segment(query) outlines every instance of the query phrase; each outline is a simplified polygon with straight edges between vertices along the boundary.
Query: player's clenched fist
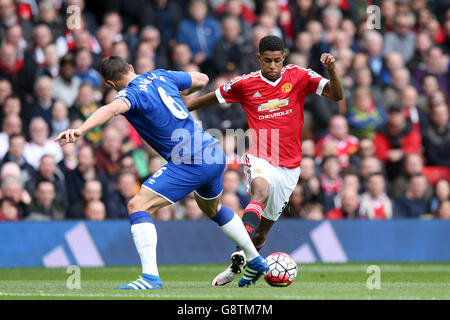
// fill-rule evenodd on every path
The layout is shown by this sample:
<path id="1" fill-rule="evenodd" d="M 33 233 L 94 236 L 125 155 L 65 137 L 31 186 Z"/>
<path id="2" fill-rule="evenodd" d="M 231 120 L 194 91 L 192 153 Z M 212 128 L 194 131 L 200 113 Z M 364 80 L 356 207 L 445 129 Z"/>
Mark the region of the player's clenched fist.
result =
<path id="1" fill-rule="evenodd" d="M 81 135 L 82 137 L 82 133 L 80 130 L 74 129 L 69 129 L 60 133 L 54 140 L 55 142 L 59 142 L 61 146 L 62 146 L 68 143 L 74 143 Z"/>
<path id="2" fill-rule="evenodd" d="M 320 60 L 324 67 L 328 70 L 334 70 L 335 66 L 335 59 L 331 54 L 325 53 L 323 55 L 322 53 Z"/>

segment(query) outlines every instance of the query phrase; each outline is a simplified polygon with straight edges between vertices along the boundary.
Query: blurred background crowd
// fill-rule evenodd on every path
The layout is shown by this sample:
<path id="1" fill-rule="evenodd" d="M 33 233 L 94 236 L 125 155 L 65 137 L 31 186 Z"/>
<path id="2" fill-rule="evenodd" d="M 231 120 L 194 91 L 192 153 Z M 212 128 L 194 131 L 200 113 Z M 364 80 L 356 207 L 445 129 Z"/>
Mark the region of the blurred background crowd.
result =
<path id="1" fill-rule="evenodd" d="M 337 103 L 315 95 L 308 96 L 305 103 L 305 119 L 301 176 L 282 217 L 314 220 L 341 219 L 450 218 L 450 124 L 449 120 L 450 86 L 449 70 L 450 38 L 450 9 L 448 0 L 382 0 L 378 1 L 344 0 L 132 0 L 0 0 L 0 221 L 81 219 L 96 220 L 127 218 L 126 202 L 139 190 L 140 183 L 166 163 L 136 133 L 124 117 L 118 116 L 103 127 L 93 130 L 77 143 L 61 147 L 52 140 L 62 129 L 75 128 L 101 106 L 112 101 L 117 93 L 105 84 L 99 73 L 101 58 L 113 55 L 121 56 L 133 65 L 138 74 L 157 68 L 204 72 L 210 76 L 210 84 L 204 91 L 185 97 L 186 101 L 218 87 L 235 75 L 260 70 L 256 56 L 259 40 L 266 35 L 275 35 L 283 38 L 286 44 L 286 62 L 309 68 L 327 77 L 319 59 L 322 52 L 330 53 L 336 57 L 336 68 L 345 89 L 345 103 Z M 249 202 L 243 183 L 234 136 L 225 136 L 222 141 L 227 155 L 227 169 L 224 175 L 224 203 L 240 214 Z M 193 117 L 206 129 L 248 129 L 246 115 L 239 104 L 224 104 L 192 112 Z M 189 195 L 179 203 L 159 210 L 155 215 L 155 220 L 205 219 L 193 196 Z M 368 16 L 367 7 L 376 5 L 380 16 Z"/>

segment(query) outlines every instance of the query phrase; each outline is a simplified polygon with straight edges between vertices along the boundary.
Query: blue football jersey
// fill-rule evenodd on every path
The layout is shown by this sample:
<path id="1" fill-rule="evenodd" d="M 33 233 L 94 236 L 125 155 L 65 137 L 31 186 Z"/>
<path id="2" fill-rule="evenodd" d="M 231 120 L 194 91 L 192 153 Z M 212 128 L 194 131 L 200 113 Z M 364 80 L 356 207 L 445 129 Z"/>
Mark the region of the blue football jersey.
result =
<path id="1" fill-rule="evenodd" d="M 219 142 L 197 125 L 187 109 L 181 98 L 180 91 L 190 88 L 192 83 L 190 73 L 157 69 L 137 76 L 126 87 L 117 93 L 116 99 L 123 99 L 129 107 L 128 111 L 123 114 L 146 142 L 165 159 L 169 161 L 188 163 L 198 163 L 197 161 L 202 159 L 202 153 L 205 148 Z"/>

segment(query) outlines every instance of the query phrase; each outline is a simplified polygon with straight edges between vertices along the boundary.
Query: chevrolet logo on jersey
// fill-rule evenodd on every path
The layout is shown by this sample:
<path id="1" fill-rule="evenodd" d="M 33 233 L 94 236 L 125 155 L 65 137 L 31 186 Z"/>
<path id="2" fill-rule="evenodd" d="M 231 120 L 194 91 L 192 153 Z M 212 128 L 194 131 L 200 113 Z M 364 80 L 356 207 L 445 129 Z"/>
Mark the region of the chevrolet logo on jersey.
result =
<path id="1" fill-rule="evenodd" d="M 261 111 L 269 111 L 271 112 L 279 110 L 283 107 L 287 106 L 289 102 L 289 98 L 281 100 L 277 99 L 274 99 L 270 100 L 266 103 L 262 104 L 259 105 L 258 109 L 259 113 Z"/>

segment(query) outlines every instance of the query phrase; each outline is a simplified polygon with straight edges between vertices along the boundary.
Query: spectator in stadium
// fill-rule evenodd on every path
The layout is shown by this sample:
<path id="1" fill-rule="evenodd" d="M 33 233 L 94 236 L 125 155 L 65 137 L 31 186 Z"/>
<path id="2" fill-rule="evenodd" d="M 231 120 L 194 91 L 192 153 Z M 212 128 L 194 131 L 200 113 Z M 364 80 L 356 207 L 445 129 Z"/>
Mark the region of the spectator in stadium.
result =
<path id="1" fill-rule="evenodd" d="M 370 89 L 375 105 L 381 106 L 385 106 L 386 104 L 384 93 L 381 87 L 374 85 L 371 70 L 367 67 L 360 67 L 355 70 L 351 69 L 354 75 L 354 82 L 352 88 L 350 88 L 350 94 L 347 100 L 349 105 L 354 105 L 355 89 L 362 87 L 366 87 Z"/>
<path id="2" fill-rule="evenodd" d="M 54 3 L 51 1 L 44 0 L 46 1 L 40 1 L 39 6 L 39 10 L 36 23 L 39 24 L 44 24 L 49 27 L 52 34 L 53 39 L 56 39 L 63 34 L 63 22 L 57 12 Z"/>
<path id="3" fill-rule="evenodd" d="M 423 94 L 418 96 L 419 106 L 427 113 L 429 113 L 429 106 L 432 99 L 440 89 L 439 88 L 439 84 L 437 80 L 437 77 L 433 75 L 428 75 L 423 78 L 422 83 Z"/>
<path id="4" fill-rule="evenodd" d="M 386 55 L 385 62 L 385 66 L 383 67 L 382 74 L 383 84 L 386 86 L 392 85 L 392 76 L 394 71 L 401 68 L 404 68 L 405 66 L 402 55 L 397 51 L 393 51 Z"/>
<path id="5" fill-rule="evenodd" d="M 36 79 L 34 86 L 34 96 L 32 101 L 24 104 L 23 116 L 24 126 L 27 127 L 29 126 L 32 119 L 36 117 L 40 117 L 44 119 L 49 125 L 51 121 L 51 109 L 54 103 L 52 81 L 50 77 L 43 75 Z"/>
<path id="6" fill-rule="evenodd" d="M 442 50 L 439 46 L 433 45 L 427 52 L 425 58 L 425 64 L 419 64 L 413 71 L 413 82 L 417 89 L 420 94 L 424 93 L 421 86 L 423 78 L 428 75 L 434 75 L 438 79 L 439 87 L 446 95 L 448 98 L 450 94 L 450 83 L 448 79 L 448 61 L 446 64 L 446 58 L 443 54 Z"/>
<path id="7" fill-rule="evenodd" d="M 106 25 L 102 25 L 98 30 L 96 35 L 98 40 L 101 51 L 101 56 L 104 57 L 110 56 L 111 54 L 112 47 L 115 41 L 114 39 L 114 35 L 113 31 L 109 29 Z"/>
<path id="8" fill-rule="evenodd" d="M 52 79 L 56 78 L 59 74 L 60 69 L 58 52 L 57 49 L 56 45 L 53 43 L 51 43 L 46 46 L 43 49 L 44 60 L 44 64 L 37 69 L 37 77 L 44 75 L 49 77 Z"/>
<path id="9" fill-rule="evenodd" d="M 156 0 L 156 1 L 149 2 L 145 8 L 146 11 L 145 16 L 150 18 L 146 22 L 148 24 L 150 20 L 152 25 L 151 28 L 155 28 L 161 32 L 161 39 L 163 43 L 168 44 L 172 46 L 176 41 L 176 34 L 178 27 L 178 25 L 183 18 L 183 10 L 179 2 L 166 0 Z M 147 26 L 142 29 L 144 30 L 149 26 Z"/>
<path id="10" fill-rule="evenodd" d="M 0 162 L 0 170 L 3 165 L 9 162 L 16 163 L 19 167 L 21 172 L 20 179 L 21 183 L 25 183 L 26 181 L 30 180 L 35 173 L 34 168 L 24 159 L 23 154 L 26 141 L 24 136 L 21 134 L 12 134 L 9 138 L 9 149 L 8 151 Z"/>
<path id="11" fill-rule="evenodd" d="M 248 44 L 244 46 L 241 58 L 241 73 L 250 73 L 256 71 L 260 69 L 260 65 L 257 56 L 259 41 L 270 33 L 268 31 L 265 27 L 256 25 L 252 30 L 251 37 Z"/>
<path id="12" fill-rule="evenodd" d="M 368 157 L 370 157 L 374 156 L 375 150 L 375 146 L 373 140 L 369 138 L 364 138 L 359 141 L 359 144 L 358 151 L 350 156 L 349 163 L 350 161 L 349 168 L 350 169 L 357 172 L 360 170 L 362 160 Z"/>
<path id="13" fill-rule="evenodd" d="M 204 219 L 205 216 L 202 211 L 199 207 L 192 193 L 191 194 L 187 196 L 184 200 L 184 219 L 189 220 L 197 220 Z"/>
<path id="14" fill-rule="evenodd" d="M 302 185 L 305 196 L 305 202 L 309 203 L 310 202 L 317 202 L 319 195 L 321 191 L 319 179 L 316 176 L 316 171 L 320 171 L 316 169 L 316 164 L 314 158 L 308 155 L 307 156 L 303 156 L 300 165 L 301 170 L 299 179 L 299 183 Z"/>
<path id="15" fill-rule="evenodd" d="M 225 17 L 222 21 L 222 38 L 214 44 L 212 60 L 216 74 L 220 74 L 228 72 L 232 72 L 240 69 L 242 50 L 244 44 L 243 39 L 240 35 L 240 25 L 238 19 L 234 17 Z"/>
<path id="16" fill-rule="evenodd" d="M 125 171 L 120 173 L 118 179 L 117 183 L 116 190 L 109 195 L 105 201 L 107 210 L 107 218 L 112 219 L 128 219 L 127 202 L 135 195 L 136 180 L 135 173 Z"/>
<path id="17" fill-rule="evenodd" d="M 5 221 L 19 221 L 19 210 L 16 204 L 12 199 L 6 198 L 0 198 L 0 222 Z"/>
<path id="18" fill-rule="evenodd" d="M 365 138 L 373 138 L 376 131 L 383 127 L 386 122 L 386 113 L 383 107 L 376 105 L 371 93 L 370 88 L 366 87 L 360 87 L 355 90 L 354 105 L 348 109 L 346 116 L 350 129 L 350 133 L 360 139 Z"/>
<path id="19" fill-rule="evenodd" d="M 283 214 L 279 218 L 299 218 L 304 217 L 305 213 L 305 207 L 309 202 L 307 201 L 305 191 L 303 185 L 299 182 L 294 189 L 290 197 L 287 205 L 283 208 Z"/>
<path id="20" fill-rule="evenodd" d="M 34 76 L 35 70 L 30 70 L 26 68 L 23 60 L 17 60 L 17 49 L 13 45 L 9 44 L 3 44 L 0 49 L 0 78 L 4 78 L 8 80 L 11 84 L 14 93 L 18 94 L 22 96 L 28 96 L 32 91 L 34 80 Z"/>
<path id="21" fill-rule="evenodd" d="M 154 57 L 153 57 L 152 61 L 156 68 L 160 68 L 165 69 L 169 68 L 169 62 L 168 58 L 170 49 L 166 43 L 161 41 L 161 34 L 159 30 L 153 26 L 149 25 L 142 29 L 139 40 L 141 42 L 145 42 L 149 44 L 152 49 L 154 53 Z"/>
<path id="22" fill-rule="evenodd" d="M 134 159 L 131 153 L 127 153 L 122 155 L 119 159 L 119 168 L 120 166 L 119 174 L 126 171 L 134 174 L 136 179 L 136 183 L 134 193 L 137 193 L 139 189 L 141 184 L 146 180 L 148 175 L 142 177 L 142 181 L 140 181 L 141 177 L 139 176 L 139 172 Z"/>
<path id="23" fill-rule="evenodd" d="M 183 70 L 186 66 L 190 64 L 192 59 L 192 54 L 190 49 L 188 45 L 183 43 L 179 43 L 174 46 L 172 57 L 173 58 L 172 67 L 173 70 L 179 70 L 179 71 Z"/>
<path id="24" fill-rule="evenodd" d="M 131 59 L 128 46 L 126 42 L 127 41 L 122 40 L 121 41 L 117 41 L 113 44 L 111 52 L 112 57 L 113 56 L 118 56 L 122 58 L 129 63 L 131 63 Z"/>
<path id="25" fill-rule="evenodd" d="M 0 158 L 3 158 L 8 151 L 9 147 L 9 141 L 10 137 L 14 134 L 21 134 L 22 128 L 22 120 L 18 115 L 14 114 L 9 114 L 11 115 L 6 116 L 2 124 L 2 128 L 0 132 Z"/>
<path id="26" fill-rule="evenodd" d="M 7 28 L 11 26 L 16 24 L 20 25 L 23 31 L 23 34 L 27 42 L 31 41 L 32 30 L 33 26 L 31 21 L 27 20 L 22 17 L 17 15 L 16 11 L 17 7 L 14 0 L 0 0 L 0 38 L 3 39 L 5 38 L 5 33 Z"/>
<path id="27" fill-rule="evenodd" d="M 247 41 L 251 41 L 252 26 L 257 23 L 258 17 L 250 6 L 250 2 L 245 3 L 241 0 L 225 0 L 223 4 L 216 8 L 214 13 L 218 18 L 221 22 L 225 17 L 233 17 L 238 19 L 240 24 L 240 30 L 241 28 L 243 38 Z"/>
<path id="28" fill-rule="evenodd" d="M 3 107 L 5 100 L 7 97 L 13 95 L 13 89 L 10 81 L 9 81 L 5 78 L 0 78 L 0 106 L 2 106 Z M 0 112 L 0 116 L 3 116 L 2 112 Z"/>
<path id="29" fill-rule="evenodd" d="M 428 167 L 429 166 L 441 166 L 450 167 L 450 133 L 449 110 L 448 106 L 443 103 L 435 106 L 431 109 L 430 116 L 431 120 L 430 125 L 423 133 L 423 145 Z"/>
<path id="30" fill-rule="evenodd" d="M 374 85 L 380 85 L 383 83 L 381 78 L 384 62 L 383 50 L 384 44 L 384 40 L 382 35 L 378 32 L 374 30 L 369 30 L 364 35 L 364 47 L 367 53 L 369 60 L 369 66 L 371 70 L 374 77 Z"/>
<path id="31" fill-rule="evenodd" d="M 425 194 L 427 187 L 428 182 L 425 176 L 421 174 L 417 174 L 410 177 L 407 189 L 405 193 L 395 200 L 394 205 L 394 218 L 418 218 L 422 215 L 428 213 L 429 205 L 426 199 Z"/>
<path id="32" fill-rule="evenodd" d="M 175 206 L 173 205 L 170 205 L 163 207 L 156 211 L 153 216 L 153 220 L 166 221 L 176 220 L 175 219 Z"/>
<path id="33" fill-rule="evenodd" d="M 323 220 L 324 218 L 324 213 L 323 206 L 319 203 L 310 203 L 305 206 L 305 219 L 308 220 L 316 221 Z"/>
<path id="34" fill-rule="evenodd" d="M 342 187 L 342 179 L 340 175 L 340 164 L 338 158 L 335 156 L 329 155 L 331 156 L 325 156 L 321 164 L 321 173 L 318 178 L 320 183 L 321 192 L 319 195 L 320 203 L 322 203 L 324 207 L 324 212 L 327 212 L 332 209 L 334 205 L 333 203 L 334 197 L 338 194 Z"/>
<path id="35" fill-rule="evenodd" d="M 331 142 L 335 145 L 337 152 L 337 156 L 339 160 L 342 170 L 348 169 L 349 165 L 349 160 L 350 156 L 358 151 L 359 143 L 358 138 L 349 134 L 347 121 L 345 117 L 341 115 L 336 115 L 331 117 L 328 128 L 328 133 L 317 142 L 316 149 L 316 160 L 321 161 L 323 156 L 322 153 L 322 147 L 325 142 Z"/>
<path id="36" fill-rule="evenodd" d="M 37 182 L 36 189 L 34 193 L 34 197 L 28 209 L 29 213 L 25 220 L 32 221 L 64 220 L 65 216 L 65 212 L 64 207 L 56 202 L 55 199 L 57 193 L 56 190 L 57 190 L 54 183 L 48 180 L 41 180 Z"/>
<path id="37" fill-rule="evenodd" d="M 27 61 L 27 56 L 28 54 L 37 66 L 42 67 L 45 65 L 45 61 L 44 48 L 53 42 L 53 38 L 52 33 L 48 25 L 44 24 L 37 24 L 33 29 L 33 41 L 29 49 L 25 53 L 25 58 Z M 29 63 L 32 61 L 28 60 L 27 62 Z"/>
<path id="38" fill-rule="evenodd" d="M 87 207 L 88 203 L 92 201 L 101 200 L 103 195 L 102 185 L 99 180 L 88 180 L 84 185 L 81 191 L 81 198 L 76 202 L 68 207 L 67 216 L 68 219 L 87 219 Z"/>
<path id="39" fill-rule="evenodd" d="M 419 175 L 423 173 L 424 165 L 424 159 L 422 155 L 414 152 L 406 154 L 403 160 L 403 164 L 401 173 L 397 177 L 392 183 L 390 189 L 390 195 L 395 199 L 399 197 L 407 190 L 408 182 L 412 176 Z M 430 199 L 432 195 L 433 191 L 431 186 L 427 180 L 427 187 L 425 193 L 425 198 Z"/>
<path id="40" fill-rule="evenodd" d="M 85 215 L 87 220 L 92 221 L 101 221 L 105 220 L 106 216 L 106 208 L 103 202 L 99 200 L 92 200 L 87 203 L 86 209 L 86 213 Z"/>
<path id="41" fill-rule="evenodd" d="M 426 129 L 429 124 L 428 116 L 418 107 L 418 94 L 416 89 L 413 85 L 408 85 L 401 91 L 400 96 L 400 102 L 407 119 L 408 117 L 415 128 L 422 132 Z"/>
<path id="42" fill-rule="evenodd" d="M 258 26 L 261 26 L 267 29 L 270 35 L 276 36 L 280 38 L 284 39 L 284 36 L 281 28 L 277 25 L 277 21 L 275 17 L 269 14 L 261 14 L 258 19 Z"/>
<path id="43" fill-rule="evenodd" d="M 248 204 L 250 200 L 247 194 L 244 193 L 240 191 L 241 179 L 239 174 L 238 171 L 232 170 L 233 169 L 229 169 L 224 172 L 223 177 L 223 192 L 229 192 L 234 193 L 238 197 L 241 208 L 245 208 Z"/>
<path id="44" fill-rule="evenodd" d="M 412 57 L 407 65 L 409 70 L 414 70 L 419 64 L 423 64 L 425 60 L 426 55 L 428 51 L 431 47 L 433 43 L 433 42 L 428 32 L 424 31 L 420 31 L 416 36 L 415 49 L 413 57 Z"/>
<path id="45" fill-rule="evenodd" d="M 235 130 L 247 127 L 247 120 L 244 112 L 241 106 L 237 103 L 225 103 L 197 110 L 196 111 L 199 118 L 202 122 L 202 126 L 205 130 L 212 129 L 217 129 L 224 133 L 228 129 L 233 129 Z M 223 76 L 216 76 L 213 81 L 213 89 L 215 90 L 227 82 L 227 78 Z"/>
<path id="46" fill-rule="evenodd" d="M 304 156 L 315 157 L 316 147 L 315 141 L 311 138 L 304 138 L 302 142 L 302 155 Z"/>
<path id="47" fill-rule="evenodd" d="M 291 10 L 293 14 L 293 20 L 292 18 L 294 34 L 296 34 L 305 30 L 307 23 L 315 19 L 318 19 L 318 14 L 319 8 L 314 1 L 310 0 L 298 0 L 294 1 L 290 1 Z"/>
<path id="48" fill-rule="evenodd" d="M 93 86 L 90 82 L 85 82 L 80 85 L 79 90 L 78 96 L 75 103 L 69 112 L 70 118 L 79 118 L 84 120 L 88 118 L 91 114 L 95 112 L 99 107 L 94 98 L 95 94 L 95 90 Z M 85 137 L 86 140 L 92 143 L 97 143 L 101 140 L 102 136 L 102 132 L 101 128 L 97 128 L 90 131 Z"/>
<path id="49" fill-rule="evenodd" d="M 11 114 L 20 115 L 22 112 L 22 105 L 20 97 L 16 95 L 13 94 L 5 98 L 3 106 L 3 116 L 5 117 Z"/>
<path id="50" fill-rule="evenodd" d="M 108 192 L 108 180 L 106 176 L 100 172 L 98 172 L 95 166 L 95 155 L 94 148 L 89 145 L 85 145 L 80 148 L 78 154 L 78 164 L 76 168 L 68 173 L 66 177 L 66 186 L 69 206 L 73 206 L 77 201 L 81 199 L 81 192 L 86 181 L 93 180 L 97 180 L 101 181 L 104 197 Z"/>
<path id="51" fill-rule="evenodd" d="M 108 126 L 103 130 L 102 139 L 99 147 L 96 153 L 96 165 L 99 171 L 105 174 L 110 178 L 117 174 L 119 170 L 119 159 L 123 153 L 121 151 L 123 136 L 114 127 Z"/>
<path id="52" fill-rule="evenodd" d="M 58 100 L 53 103 L 53 105 L 51 111 L 51 117 L 50 124 L 51 132 L 51 136 L 54 137 L 61 132 L 69 128 L 70 123 L 69 114 L 68 108 L 62 100 Z"/>
<path id="53" fill-rule="evenodd" d="M 180 43 L 184 43 L 188 45 L 192 53 L 194 63 L 200 65 L 212 58 L 214 45 L 222 36 L 221 28 L 219 22 L 213 17 L 208 15 L 208 7 L 205 0 L 191 0 L 188 6 L 189 18 L 181 21 L 178 27 L 177 40 Z"/>
<path id="54" fill-rule="evenodd" d="M 448 200 L 441 203 L 435 213 L 435 216 L 440 219 L 446 219 L 446 220 L 450 219 L 450 200 L 449 202 Z"/>
<path id="55" fill-rule="evenodd" d="M 99 70 L 101 61 L 102 58 L 100 54 L 101 53 L 101 49 L 96 38 L 90 34 L 90 32 L 82 28 L 78 29 L 74 29 L 73 31 L 73 49 L 69 51 L 75 55 L 79 50 L 87 50 L 91 53 L 92 59 L 92 68 Z M 66 51 L 60 53 L 61 55 L 66 54 Z"/>
<path id="56" fill-rule="evenodd" d="M 436 183 L 434 189 L 434 195 L 430 200 L 430 208 L 429 212 L 436 212 L 441 204 L 446 201 L 450 201 L 450 184 L 448 180 L 440 178 Z"/>
<path id="57" fill-rule="evenodd" d="M 39 162 L 41 158 L 44 154 L 53 155 L 56 162 L 63 160 L 63 156 L 60 145 L 49 138 L 49 128 L 47 123 L 42 117 L 36 117 L 31 120 L 29 130 L 30 137 L 30 141 L 26 143 L 24 153 L 24 157 L 28 163 L 30 163 L 36 170 L 39 166 Z"/>
<path id="58" fill-rule="evenodd" d="M 55 203 L 63 207 L 67 207 L 67 197 L 66 193 L 65 180 L 63 174 L 59 170 L 55 162 L 54 156 L 45 154 L 41 157 L 39 166 L 37 171 L 25 185 L 25 188 L 30 195 L 34 194 L 39 182 L 43 180 L 47 180 L 53 183 L 57 192 L 54 198 Z"/>
<path id="59" fill-rule="evenodd" d="M 370 219 L 391 219 L 393 215 L 393 211 L 392 202 L 385 192 L 386 182 L 383 174 L 379 172 L 377 173 L 373 173 L 368 176 L 366 180 L 366 184 L 367 192 L 364 192 L 361 196 L 359 213 L 361 218 Z"/>
<path id="60" fill-rule="evenodd" d="M 342 191 L 340 197 L 340 206 L 334 208 L 329 211 L 325 214 L 326 219 L 334 220 L 347 219 L 359 219 L 359 198 L 358 193 L 356 189 L 352 187 L 345 187 Z"/>
<path id="61" fill-rule="evenodd" d="M 72 53 L 68 53 L 60 59 L 60 66 L 59 70 L 60 70 L 59 76 L 52 80 L 53 94 L 53 98 L 56 100 L 61 100 L 70 108 L 74 103 L 78 95 L 79 88 L 81 84 L 81 80 L 75 76 L 75 62 Z"/>
<path id="62" fill-rule="evenodd" d="M 412 23 L 411 16 L 404 14 L 398 14 L 394 19 L 394 30 L 386 33 L 384 37 L 384 54 L 387 55 L 395 51 L 401 53 L 404 63 L 408 63 L 413 56 L 415 49 L 416 37 L 412 29 L 413 24 Z"/>
<path id="63" fill-rule="evenodd" d="M 76 146 L 73 144 L 67 144 L 61 147 L 63 155 L 63 160 L 57 163 L 59 169 L 63 174 L 66 177 L 68 173 L 69 172 L 75 169 L 77 165 Z"/>
<path id="64" fill-rule="evenodd" d="M 361 189 L 361 185 L 359 177 L 357 173 L 349 170 L 342 173 L 342 188 L 334 198 L 333 201 L 335 209 L 336 208 L 340 208 L 341 206 L 341 200 L 344 189 L 348 188 L 352 188 L 358 194 L 359 194 Z"/>
<path id="65" fill-rule="evenodd" d="M 1 179 L 2 185 L 1 183 L 0 198 L 8 198 L 12 200 L 17 205 L 18 211 L 19 220 L 28 215 L 28 206 L 32 200 L 29 194 L 23 188 L 19 180 L 13 177 L 9 177 L 7 178 Z"/>
<path id="66" fill-rule="evenodd" d="M 90 82 L 96 90 L 101 86 L 101 77 L 98 71 L 92 68 L 93 60 L 91 52 L 87 49 L 80 49 L 75 55 L 75 71 L 74 75 L 79 78 L 81 82 Z"/>
<path id="67" fill-rule="evenodd" d="M 384 94 L 386 106 L 389 106 L 394 104 L 398 104 L 400 99 L 401 93 L 410 83 L 410 71 L 406 68 L 402 67 L 392 71 L 392 85 L 388 86 L 384 89 Z"/>
<path id="68" fill-rule="evenodd" d="M 229 192 L 225 192 L 223 195 L 222 200 L 222 204 L 228 208 L 232 210 L 237 214 L 242 217 L 243 211 L 242 207 L 241 207 L 239 199 L 236 194 L 237 193 Z"/>
<path id="69" fill-rule="evenodd" d="M 376 133 L 374 141 L 376 148 L 375 155 L 385 163 L 389 180 L 395 179 L 401 171 L 402 161 L 406 153 L 407 154 L 413 152 L 420 154 L 422 153 L 421 135 L 419 129 L 413 126 L 411 120 L 406 117 L 402 107 L 393 105 L 388 111 L 388 119 L 387 123 L 380 131 Z"/>

